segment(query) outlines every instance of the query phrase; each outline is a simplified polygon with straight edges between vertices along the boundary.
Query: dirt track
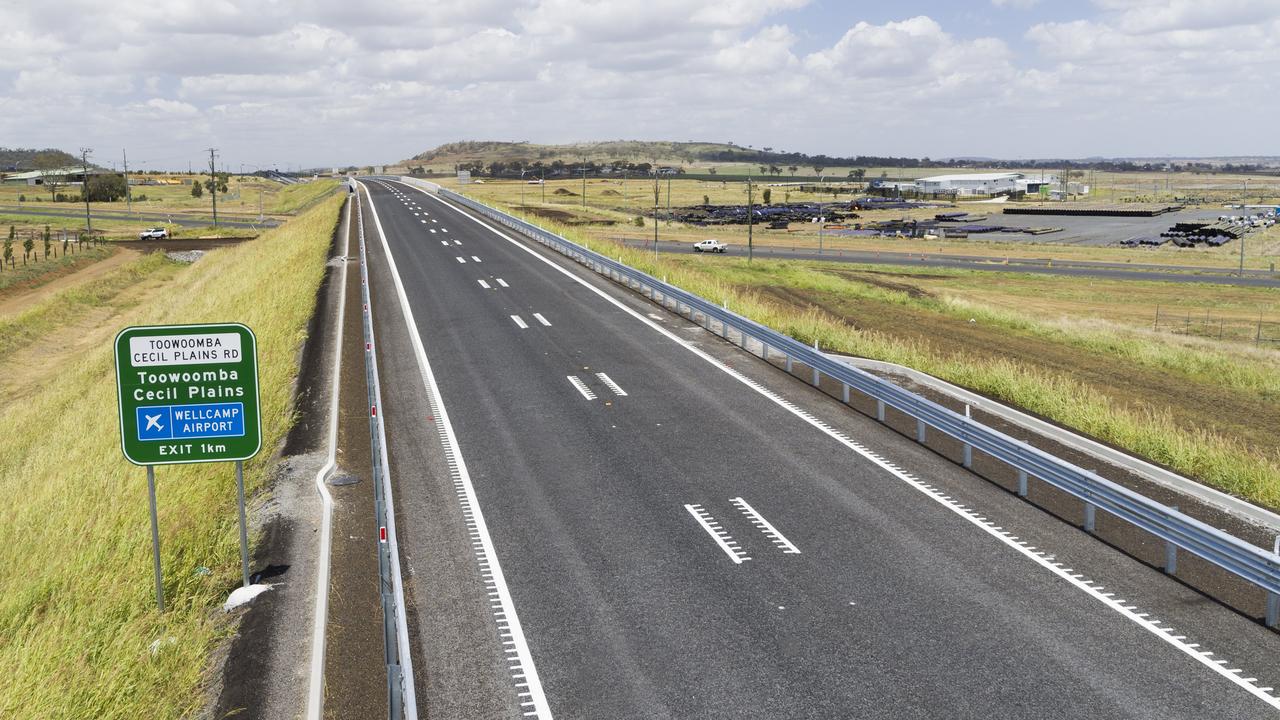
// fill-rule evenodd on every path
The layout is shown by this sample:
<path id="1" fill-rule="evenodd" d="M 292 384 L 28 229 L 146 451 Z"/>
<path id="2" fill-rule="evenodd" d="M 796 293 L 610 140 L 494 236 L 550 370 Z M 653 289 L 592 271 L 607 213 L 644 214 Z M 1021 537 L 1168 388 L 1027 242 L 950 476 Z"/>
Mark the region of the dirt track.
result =
<path id="1" fill-rule="evenodd" d="M 138 257 L 139 253 L 133 249 L 120 248 L 107 258 L 56 276 L 55 279 L 33 286 L 24 287 L 25 283 L 7 288 L 0 295 L 0 317 L 16 315 L 53 294 L 67 288 L 98 278 Z M 42 280 L 49 275 L 34 279 Z"/>

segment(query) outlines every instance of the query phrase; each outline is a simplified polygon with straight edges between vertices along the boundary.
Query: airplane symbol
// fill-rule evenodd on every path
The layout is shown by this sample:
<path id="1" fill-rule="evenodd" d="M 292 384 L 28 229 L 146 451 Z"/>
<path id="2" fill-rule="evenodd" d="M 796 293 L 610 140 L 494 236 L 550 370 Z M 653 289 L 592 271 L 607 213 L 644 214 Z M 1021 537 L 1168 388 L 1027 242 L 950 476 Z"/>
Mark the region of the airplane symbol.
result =
<path id="1" fill-rule="evenodd" d="M 144 429 L 144 432 L 150 431 L 153 427 L 157 430 L 163 430 L 163 426 L 159 423 L 159 419 L 163 416 L 160 414 L 154 415 L 148 415 L 144 414 L 146 421 L 146 425 Z"/>

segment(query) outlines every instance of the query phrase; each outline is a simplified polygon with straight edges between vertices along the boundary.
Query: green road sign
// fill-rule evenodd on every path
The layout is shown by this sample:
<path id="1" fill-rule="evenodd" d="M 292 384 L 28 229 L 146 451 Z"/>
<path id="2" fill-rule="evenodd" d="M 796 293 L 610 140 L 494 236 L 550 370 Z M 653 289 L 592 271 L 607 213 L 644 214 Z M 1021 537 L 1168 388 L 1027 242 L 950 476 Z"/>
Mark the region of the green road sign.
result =
<path id="1" fill-rule="evenodd" d="M 140 465 L 232 461 L 248 459 L 260 450 L 261 440 L 255 336 L 249 328 L 238 323 L 134 327 L 121 330 L 115 341 L 116 374 L 123 455 L 131 462 Z"/>

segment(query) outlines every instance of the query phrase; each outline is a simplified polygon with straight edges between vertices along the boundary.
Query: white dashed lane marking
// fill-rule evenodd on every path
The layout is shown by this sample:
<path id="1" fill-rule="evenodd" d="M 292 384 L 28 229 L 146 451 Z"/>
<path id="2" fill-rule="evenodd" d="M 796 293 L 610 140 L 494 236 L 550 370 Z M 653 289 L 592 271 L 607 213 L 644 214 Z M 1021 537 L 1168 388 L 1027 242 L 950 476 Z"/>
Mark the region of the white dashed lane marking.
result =
<path id="1" fill-rule="evenodd" d="M 739 547 L 738 544 L 700 504 L 686 504 L 684 507 L 730 558 L 736 564 L 740 564 L 744 561 L 752 559 Z"/>
<path id="2" fill-rule="evenodd" d="M 510 315 L 511 319 L 522 329 L 526 329 L 529 327 L 525 321 L 518 315 Z"/>
<path id="3" fill-rule="evenodd" d="M 576 376 L 566 376 L 570 382 L 582 395 L 586 399 L 590 401 L 598 398 L 595 394 L 581 379 Z"/>
<path id="4" fill-rule="evenodd" d="M 543 316 L 539 313 L 534 313 L 533 316 L 536 319 L 543 325 L 547 327 L 551 327 L 551 323 Z"/>
<path id="5" fill-rule="evenodd" d="M 780 549 L 789 554 L 801 554 L 800 550 L 740 496 L 730 501 L 759 529 Z"/>
<path id="6" fill-rule="evenodd" d="M 614 381 L 606 374 L 602 372 L 596 373 L 596 377 L 618 396 L 627 396 L 628 394 Z"/>

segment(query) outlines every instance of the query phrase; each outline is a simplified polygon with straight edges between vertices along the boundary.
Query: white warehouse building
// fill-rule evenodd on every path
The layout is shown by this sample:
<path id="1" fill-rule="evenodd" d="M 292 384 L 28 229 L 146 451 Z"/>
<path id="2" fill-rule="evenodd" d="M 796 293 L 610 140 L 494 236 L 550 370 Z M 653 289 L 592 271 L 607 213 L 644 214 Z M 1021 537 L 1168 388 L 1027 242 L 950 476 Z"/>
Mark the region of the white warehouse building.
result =
<path id="1" fill-rule="evenodd" d="M 942 175 L 923 178 L 916 181 L 920 193 L 931 193 L 969 195 L 991 195 L 1008 192 L 1038 193 L 1042 185 L 1055 185 L 1058 181 L 1057 177 L 1046 176 L 1042 179 L 1028 179 L 1023 173 L 1011 172 Z"/>

